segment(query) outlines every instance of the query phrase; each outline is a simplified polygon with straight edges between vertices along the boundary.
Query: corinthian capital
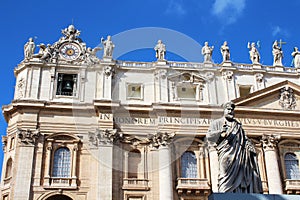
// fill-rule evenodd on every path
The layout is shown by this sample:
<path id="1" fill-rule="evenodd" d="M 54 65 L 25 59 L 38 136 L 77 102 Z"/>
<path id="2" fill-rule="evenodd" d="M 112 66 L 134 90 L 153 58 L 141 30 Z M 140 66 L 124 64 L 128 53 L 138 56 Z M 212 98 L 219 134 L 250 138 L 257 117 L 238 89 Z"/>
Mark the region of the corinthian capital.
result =
<path id="1" fill-rule="evenodd" d="M 274 150 L 276 148 L 277 144 L 278 143 L 280 139 L 280 135 L 276 135 L 270 134 L 272 135 L 263 135 L 262 137 L 262 141 L 261 139 L 263 146 L 264 150 Z"/>
<path id="2" fill-rule="evenodd" d="M 97 128 L 95 132 L 89 132 L 88 136 L 90 144 L 97 146 L 105 144 L 112 144 L 118 140 L 122 135 L 118 133 L 116 129 L 110 129 L 112 130 L 107 129 L 103 130 L 98 129 Z"/>
<path id="3" fill-rule="evenodd" d="M 150 145 L 154 148 L 158 148 L 160 147 L 167 146 L 171 143 L 173 138 L 175 135 L 175 133 L 158 132 L 158 133 L 149 136 Z"/>
<path id="4" fill-rule="evenodd" d="M 18 137 L 21 143 L 26 144 L 34 144 L 38 138 L 40 134 L 39 129 L 33 130 L 28 130 L 30 129 L 25 130 L 21 129 L 18 129 Z"/>

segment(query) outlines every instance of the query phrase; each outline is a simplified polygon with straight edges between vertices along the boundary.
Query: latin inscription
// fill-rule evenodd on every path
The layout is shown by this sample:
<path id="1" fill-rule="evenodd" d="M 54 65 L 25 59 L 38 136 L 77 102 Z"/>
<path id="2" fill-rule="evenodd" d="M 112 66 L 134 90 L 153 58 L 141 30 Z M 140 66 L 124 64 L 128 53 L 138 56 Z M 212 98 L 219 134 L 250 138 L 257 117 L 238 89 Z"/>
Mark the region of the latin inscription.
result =
<path id="1" fill-rule="evenodd" d="M 102 120 L 106 121 L 106 120 L 110 121 L 112 120 L 117 124 L 147 125 L 188 125 L 207 126 L 211 123 L 212 119 L 202 118 L 197 118 L 175 117 L 168 117 L 160 116 L 156 118 L 149 118 L 118 116 L 113 117 L 113 115 L 111 114 L 100 114 L 99 118 Z M 240 118 L 236 119 L 241 122 L 244 126 L 255 126 L 278 127 L 282 127 L 299 128 L 300 126 L 300 121 L 281 120 L 267 119 Z"/>

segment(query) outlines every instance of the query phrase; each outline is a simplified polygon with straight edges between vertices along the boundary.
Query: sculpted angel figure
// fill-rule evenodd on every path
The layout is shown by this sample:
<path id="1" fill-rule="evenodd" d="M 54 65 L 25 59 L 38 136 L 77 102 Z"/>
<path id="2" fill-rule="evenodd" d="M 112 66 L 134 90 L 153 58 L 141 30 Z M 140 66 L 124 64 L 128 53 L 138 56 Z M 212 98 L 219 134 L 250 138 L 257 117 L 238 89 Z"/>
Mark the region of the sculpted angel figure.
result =
<path id="1" fill-rule="evenodd" d="M 33 38 L 29 38 L 28 42 L 24 45 L 24 56 L 27 61 L 29 59 L 32 58 L 33 55 L 35 50 L 35 44 Z"/>
<path id="2" fill-rule="evenodd" d="M 95 64 L 99 62 L 99 60 L 97 56 L 96 55 L 97 52 L 103 49 L 100 47 L 96 47 L 92 49 L 91 47 L 88 47 L 86 51 L 86 55 L 87 63 L 91 64 Z"/>

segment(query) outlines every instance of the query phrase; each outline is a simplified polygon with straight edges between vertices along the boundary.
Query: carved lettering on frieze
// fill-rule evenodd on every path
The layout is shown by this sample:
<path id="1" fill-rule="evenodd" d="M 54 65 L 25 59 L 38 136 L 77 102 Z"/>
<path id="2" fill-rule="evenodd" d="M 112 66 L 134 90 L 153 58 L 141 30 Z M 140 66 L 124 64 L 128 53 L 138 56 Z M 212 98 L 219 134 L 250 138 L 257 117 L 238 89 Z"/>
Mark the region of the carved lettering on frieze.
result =
<path id="1" fill-rule="evenodd" d="M 39 129 L 33 130 L 28 129 L 26 130 L 18 129 L 18 135 L 19 141 L 23 144 L 34 144 L 37 140 L 40 135 L 40 133 Z"/>
<path id="2" fill-rule="evenodd" d="M 112 144 L 116 142 L 116 141 L 122 137 L 122 134 L 118 133 L 116 129 L 106 129 L 104 130 L 98 129 L 97 128 L 95 132 L 90 132 L 88 133 L 88 137 L 90 144 L 96 146 L 96 147 L 100 145 L 108 144 Z"/>
<path id="3" fill-rule="evenodd" d="M 296 105 L 296 98 L 292 88 L 288 87 L 285 87 L 280 90 L 280 94 L 279 105 L 283 108 L 281 109 L 287 110 L 291 110 L 295 109 Z"/>

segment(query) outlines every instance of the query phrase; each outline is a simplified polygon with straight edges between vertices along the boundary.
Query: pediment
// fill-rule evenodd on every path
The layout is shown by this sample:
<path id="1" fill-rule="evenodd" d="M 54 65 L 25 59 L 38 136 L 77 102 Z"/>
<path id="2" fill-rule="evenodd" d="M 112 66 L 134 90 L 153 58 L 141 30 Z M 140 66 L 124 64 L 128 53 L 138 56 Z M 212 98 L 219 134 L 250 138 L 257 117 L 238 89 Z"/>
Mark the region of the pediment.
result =
<path id="1" fill-rule="evenodd" d="M 240 97 L 232 101 L 238 106 L 243 106 L 257 108 L 273 109 L 284 110 L 300 110 L 300 86 L 292 82 L 286 80 L 263 89 L 252 93 L 244 97 Z"/>
<path id="2" fill-rule="evenodd" d="M 181 73 L 175 74 L 169 76 L 168 79 L 174 82 L 189 83 L 202 83 L 206 82 L 206 78 L 201 76 L 201 75 L 194 73 L 185 72 Z"/>

